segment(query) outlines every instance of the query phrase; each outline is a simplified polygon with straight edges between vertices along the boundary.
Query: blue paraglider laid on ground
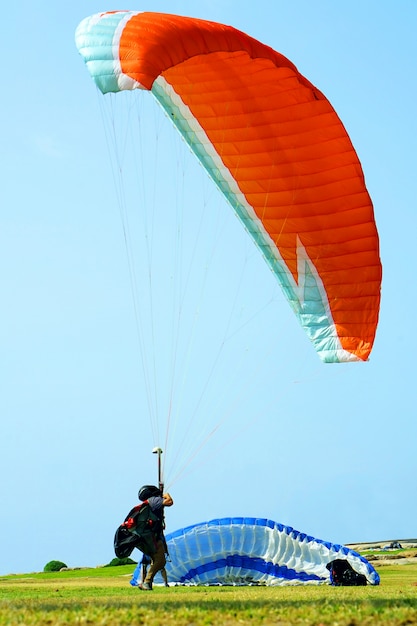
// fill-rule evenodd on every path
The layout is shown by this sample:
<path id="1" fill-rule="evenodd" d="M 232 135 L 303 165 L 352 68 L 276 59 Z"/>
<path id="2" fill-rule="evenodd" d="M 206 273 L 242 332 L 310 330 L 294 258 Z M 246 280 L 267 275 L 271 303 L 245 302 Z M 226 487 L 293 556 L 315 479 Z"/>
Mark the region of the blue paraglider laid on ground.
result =
<path id="1" fill-rule="evenodd" d="M 355 572 L 364 575 L 368 584 L 378 585 L 380 580 L 378 573 L 367 560 L 356 552 L 344 546 L 330 543 L 307 535 L 291 528 L 267 519 L 247 517 L 217 519 L 193 525 L 176 531 L 166 536 L 170 558 L 166 566 L 169 581 L 182 584 L 199 585 L 282 585 L 331 583 L 329 571 L 326 565 L 337 558 L 347 560 Z"/>

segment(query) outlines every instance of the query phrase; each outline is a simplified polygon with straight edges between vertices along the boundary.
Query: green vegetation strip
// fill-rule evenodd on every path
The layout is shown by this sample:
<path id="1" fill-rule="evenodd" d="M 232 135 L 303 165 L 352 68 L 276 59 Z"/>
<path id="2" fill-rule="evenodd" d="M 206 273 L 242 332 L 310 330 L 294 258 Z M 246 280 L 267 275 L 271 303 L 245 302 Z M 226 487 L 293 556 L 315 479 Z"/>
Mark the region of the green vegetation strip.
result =
<path id="1" fill-rule="evenodd" d="M 332 587 L 327 585 L 284 587 L 157 587 L 151 592 L 144 592 L 128 585 L 133 566 L 102 568 L 61 572 L 5 576 L 0 578 L 0 626 L 92 625 L 109 626 L 223 626 L 238 625 L 285 626 L 289 625 L 342 626 L 376 625 L 397 626 L 417 623 L 417 564 L 400 564 L 380 567 L 381 585 L 377 587 Z"/>

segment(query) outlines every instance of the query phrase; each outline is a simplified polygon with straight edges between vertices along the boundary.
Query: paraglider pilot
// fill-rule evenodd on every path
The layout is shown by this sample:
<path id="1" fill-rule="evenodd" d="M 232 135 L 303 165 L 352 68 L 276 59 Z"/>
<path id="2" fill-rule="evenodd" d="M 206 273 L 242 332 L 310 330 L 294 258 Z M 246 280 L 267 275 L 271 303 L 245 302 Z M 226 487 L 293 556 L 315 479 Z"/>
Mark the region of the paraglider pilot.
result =
<path id="1" fill-rule="evenodd" d="M 143 502 L 147 501 L 154 514 L 160 519 L 161 523 L 160 529 L 155 537 L 156 545 L 156 550 L 151 559 L 151 564 L 147 570 L 146 575 L 143 581 L 139 586 L 144 591 L 152 590 L 153 580 L 158 571 L 164 570 L 166 562 L 166 544 L 163 532 L 164 526 L 164 508 L 172 506 L 174 503 L 170 493 L 163 494 L 156 486 L 145 485 L 139 490 L 138 497 Z"/>

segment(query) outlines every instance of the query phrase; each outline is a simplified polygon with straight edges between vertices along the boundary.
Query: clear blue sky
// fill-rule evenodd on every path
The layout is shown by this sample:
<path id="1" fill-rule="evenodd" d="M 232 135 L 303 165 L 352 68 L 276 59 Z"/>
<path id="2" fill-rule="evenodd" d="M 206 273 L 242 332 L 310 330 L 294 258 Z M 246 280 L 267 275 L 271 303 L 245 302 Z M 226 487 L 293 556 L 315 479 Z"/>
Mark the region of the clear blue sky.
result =
<path id="1" fill-rule="evenodd" d="M 235 515 L 267 517 L 324 540 L 339 543 L 417 537 L 415 379 L 417 342 L 414 331 L 417 302 L 412 260 L 416 230 L 416 38 L 417 4 L 412 0 L 291 1 L 156 1 L 146 5 L 118 6 L 106 0 L 60 3 L 23 1 L 8 8 L 2 43 L 3 72 L 0 260 L 2 301 L 1 314 L 0 473 L 1 478 L 0 573 L 39 571 L 51 559 L 64 560 L 69 566 L 96 565 L 111 561 L 114 529 L 135 502 L 138 486 L 156 480 L 154 445 L 165 447 L 167 406 L 173 397 L 171 436 L 166 452 L 166 479 L 176 504 L 167 514 L 168 530 L 217 517 Z M 181 233 L 184 255 L 191 253 L 200 217 L 214 216 L 204 229 L 213 239 L 198 239 L 198 251 L 189 280 L 178 347 L 172 348 L 172 316 L 160 290 L 155 297 L 153 315 L 163 338 L 150 340 L 150 332 L 140 318 L 151 381 L 144 384 L 122 222 L 107 146 L 102 102 L 74 45 L 74 29 L 84 17 L 100 11 L 123 8 L 185 14 L 233 25 L 285 54 L 330 99 L 350 134 L 360 158 L 375 209 L 384 271 L 380 322 L 371 360 L 366 364 L 322 365 L 263 263 L 254 252 L 229 209 L 192 160 L 150 95 L 141 115 L 146 119 L 141 148 L 146 156 L 142 175 L 131 174 L 123 161 L 123 187 L 131 205 L 160 212 L 163 233 L 167 233 L 166 217 L 183 210 L 191 216 Z M 167 248 L 170 237 L 156 242 L 161 280 L 172 286 L 177 275 Z M 200 425 L 209 433 L 222 423 L 183 474 L 177 477 L 184 455 L 181 440 L 192 450 L 201 443 Z M 157 394 L 161 436 L 152 436 L 148 393 Z M 143 247 L 132 212 L 130 234 L 139 251 Z M 138 276 L 140 309 L 148 299 L 143 278 Z M 192 345 L 183 340 L 183 332 L 193 327 L 198 312 Z M 169 362 L 176 357 L 178 375 L 173 384 Z M 155 143 L 163 159 L 154 167 Z"/>

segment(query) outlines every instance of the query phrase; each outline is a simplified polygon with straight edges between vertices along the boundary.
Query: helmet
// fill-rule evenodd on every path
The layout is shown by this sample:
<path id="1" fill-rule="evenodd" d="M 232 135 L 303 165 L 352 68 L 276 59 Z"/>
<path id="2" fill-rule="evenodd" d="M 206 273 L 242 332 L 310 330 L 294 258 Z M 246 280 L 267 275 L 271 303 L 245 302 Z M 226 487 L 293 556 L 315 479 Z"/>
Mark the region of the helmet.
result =
<path id="1" fill-rule="evenodd" d="M 162 496 L 162 492 L 161 491 L 158 487 L 150 485 L 144 485 L 139 489 L 138 496 L 139 500 L 143 502 L 144 501 L 151 497 L 156 496 Z"/>

